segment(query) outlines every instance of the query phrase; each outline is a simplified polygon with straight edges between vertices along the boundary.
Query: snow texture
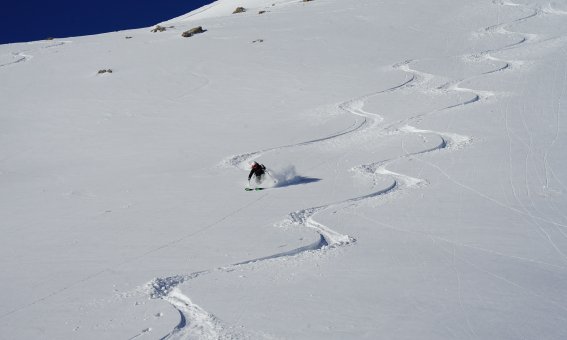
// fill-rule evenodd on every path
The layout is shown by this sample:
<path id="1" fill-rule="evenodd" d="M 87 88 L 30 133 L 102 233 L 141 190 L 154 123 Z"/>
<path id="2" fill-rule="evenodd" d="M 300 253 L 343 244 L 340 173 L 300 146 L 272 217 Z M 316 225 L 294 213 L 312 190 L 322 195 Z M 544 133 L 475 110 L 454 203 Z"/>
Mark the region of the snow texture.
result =
<path id="1" fill-rule="evenodd" d="M 151 28 L 0 46 L 0 205 L 2 216 L 0 247 L 0 339 L 567 339 L 567 155 L 562 148 L 567 142 L 567 5 L 562 1 L 527 0 L 437 1 L 241 0 L 219 0 L 200 9 L 160 24 L 168 29 L 154 34 Z M 262 191 L 244 191 L 251 161 L 267 165 Z M 201 25 L 205 32 L 185 40 L 180 33 Z M 232 15 L 238 5 L 247 11 Z"/>

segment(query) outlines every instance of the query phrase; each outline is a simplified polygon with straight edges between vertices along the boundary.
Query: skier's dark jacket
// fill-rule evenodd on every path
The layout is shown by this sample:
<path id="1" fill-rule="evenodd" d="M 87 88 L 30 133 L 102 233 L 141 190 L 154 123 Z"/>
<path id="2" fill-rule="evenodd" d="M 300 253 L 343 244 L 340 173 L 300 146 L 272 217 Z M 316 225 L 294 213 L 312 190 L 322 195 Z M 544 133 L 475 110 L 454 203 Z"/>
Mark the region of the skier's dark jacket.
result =
<path id="1" fill-rule="evenodd" d="M 253 175 L 254 175 L 258 178 L 260 178 L 265 172 L 266 167 L 262 164 L 254 163 L 248 177 L 248 180 L 250 180 L 252 176 Z"/>

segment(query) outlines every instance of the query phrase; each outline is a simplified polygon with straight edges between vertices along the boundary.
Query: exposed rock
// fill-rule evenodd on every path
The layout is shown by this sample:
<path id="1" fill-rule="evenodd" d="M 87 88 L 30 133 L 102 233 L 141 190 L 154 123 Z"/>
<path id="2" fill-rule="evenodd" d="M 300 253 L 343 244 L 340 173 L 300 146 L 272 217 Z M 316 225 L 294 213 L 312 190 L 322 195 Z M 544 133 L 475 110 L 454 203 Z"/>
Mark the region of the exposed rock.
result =
<path id="1" fill-rule="evenodd" d="M 202 26 L 198 26 L 182 33 L 182 36 L 185 37 L 190 37 L 196 34 L 203 33 L 207 31 L 203 29 Z"/>
<path id="2" fill-rule="evenodd" d="M 264 10 L 262 10 L 257 13 L 259 14 L 263 14 L 267 12 Z"/>
<path id="3" fill-rule="evenodd" d="M 242 13 L 246 11 L 247 10 L 243 7 L 237 7 L 233 12 L 233 14 Z"/>
<path id="4" fill-rule="evenodd" d="M 152 28 L 151 32 L 161 32 L 166 31 L 166 28 L 159 25 L 158 25 L 153 29 Z"/>

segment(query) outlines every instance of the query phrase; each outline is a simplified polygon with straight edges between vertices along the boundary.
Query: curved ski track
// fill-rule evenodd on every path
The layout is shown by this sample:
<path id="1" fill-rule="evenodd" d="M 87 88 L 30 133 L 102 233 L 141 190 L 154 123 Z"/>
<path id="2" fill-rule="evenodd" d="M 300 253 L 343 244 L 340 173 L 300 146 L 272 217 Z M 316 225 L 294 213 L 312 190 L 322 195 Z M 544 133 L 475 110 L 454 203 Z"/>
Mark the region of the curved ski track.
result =
<path id="1" fill-rule="evenodd" d="M 492 33 L 522 36 L 519 41 L 502 47 L 483 51 L 475 54 L 461 56 L 464 62 L 475 60 L 496 62 L 503 64 L 493 70 L 462 79 L 450 81 L 433 89 L 427 86 L 432 80 L 442 77 L 412 69 L 410 65 L 417 60 L 407 60 L 392 66 L 393 69 L 406 72 L 410 77 L 397 86 L 371 93 L 336 105 L 336 109 L 360 117 L 349 127 L 326 137 L 306 141 L 232 156 L 222 161 L 220 166 L 244 169 L 249 160 L 270 152 L 290 148 L 305 147 L 318 143 L 322 143 L 356 133 L 370 133 L 386 136 L 400 133 L 421 135 L 428 134 L 437 136 L 441 141 L 438 145 L 417 152 L 407 153 L 395 158 L 356 166 L 352 168 L 354 172 L 377 179 L 386 175 L 393 179 L 393 183 L 387 187 L 366 195 L 324 205 L 291 212 L 285 220 L 280 223 L 281 226 L 300 226 L 310 228 L 319 234 L 319 239 L 312 244 L 292 250 L 209 270 L 163 278 L 156 278 L 144 286 L 144 292 L 154 299 L 163 299 L 172 305 L 180 314 L 180 322 L 164 339 L 180 337 L 214 339 L 248 338 L 248 336 L 225 325 L 216 317 L 195 304 L 177 288 L 181 284 L 214 272 L 231 272 L 237 267 L 280 258 L 319 253 L 355 243 L 356 238 L 338 232 L 316 221 L 313 217 L 330 208 L 339 209 L 368 199 L 390 195 L 398 191 L 422 186 L 428 184 L 426 180 L 394 172 L 386 168 L 398 161 L 436 151 L 446 150 L 451 151 L 457 150 L 472 142 L 472 138 L 454 133 L 420 129 L 410 124 L 419 121 L 422 117 L 485 101 L 497 94 L 493 92 L 476 90 L 459 86 L 465 81 L 499 72 L 512 70 L 516 67 L 522 65 L 521 61 L 500 59 L 491 54 L 518 47 L 536 40 L 538 35 L 512 32 L 505 29 L 511 25 L 545 14 L 565 14 L 550 8 L 546 10 L 532 9 L 529 15 L 512 21 L 484 28 L 481 34 Z M 365 102 L 371 98 L 387 92 L 404 91 L 411 88 L 416 88 L 421 91 L 427 92 L 436 91 L 469 93 L 472 97 L 460 103 L 440 108 L 384 126 L 379 125 L 384 120 L 380 116 L 363 110 Z M 494 1 L 495 4 L 507 6 L 524 6 L 508 2 Z"/>
<path id="2" fill-rule="evenodd" d="M 8 66 L 22 63 L 31 60 L 35 56 L 27 54 L 26 53 L 30 51 L 28 50 L 24 50 L 16 52 L 11 52 L 11 55 L 14 60 L 3 64 L 0 64 L 0 67 L 4 67 Z M 58 41 L 60 42 L 53 43 L 47 46 L 41 47 L 39 49 L 46 49 L 64 45 L 71 42 L 72 41 Z M 34 44 L 37 42 L 31 42 L 27 44 Z M 44 41 L 40 41 L 41 44 Z"/>
<path id="3" fill-rule="evenodd" d="M 34 58 L 30 55 L 25 54 L 22 52 L 12 52 L 12 57 L 16 60 L 2 64 L 0 64 L 0 67 L 3 67 L 16 64 L 30 60 L 32 58 Z"/>

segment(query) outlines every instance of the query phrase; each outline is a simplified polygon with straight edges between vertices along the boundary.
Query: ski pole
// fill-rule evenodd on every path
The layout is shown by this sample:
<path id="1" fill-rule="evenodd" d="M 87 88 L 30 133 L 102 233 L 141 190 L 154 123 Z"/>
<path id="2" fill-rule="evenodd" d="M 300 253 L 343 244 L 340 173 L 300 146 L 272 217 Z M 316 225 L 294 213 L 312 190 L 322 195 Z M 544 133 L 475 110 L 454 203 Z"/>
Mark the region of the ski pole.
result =
<path id="1" fill-rule="evenodd" d="M 266 170 L 266 172 L 274 181 L 274 183 L 277 183 L 277 180 L 269 173 L 270 172 Z"/>

